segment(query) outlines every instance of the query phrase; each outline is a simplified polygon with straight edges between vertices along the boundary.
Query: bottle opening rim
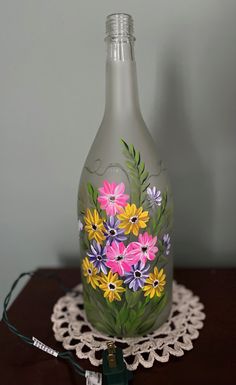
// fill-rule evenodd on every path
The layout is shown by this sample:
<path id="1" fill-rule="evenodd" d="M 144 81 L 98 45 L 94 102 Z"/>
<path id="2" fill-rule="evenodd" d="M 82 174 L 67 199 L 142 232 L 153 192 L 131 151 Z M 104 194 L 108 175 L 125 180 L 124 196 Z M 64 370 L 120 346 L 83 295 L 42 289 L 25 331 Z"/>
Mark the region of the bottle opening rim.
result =
<path id="1" fill-rule="evenodd" d="M 126 13 L 112 13 L 107 16 L 106 21 L 106 38 L 125 38 L 127 37 L 135 40 L 134 33 L 134 24 L 132 16 Z"/>

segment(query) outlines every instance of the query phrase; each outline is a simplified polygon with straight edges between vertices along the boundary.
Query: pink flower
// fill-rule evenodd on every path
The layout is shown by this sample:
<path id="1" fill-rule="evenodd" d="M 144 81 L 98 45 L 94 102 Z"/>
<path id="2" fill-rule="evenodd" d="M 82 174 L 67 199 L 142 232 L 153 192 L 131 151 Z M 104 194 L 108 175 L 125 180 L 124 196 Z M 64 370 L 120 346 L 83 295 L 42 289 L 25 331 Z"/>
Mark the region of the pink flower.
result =
<path id="1" fill-rule="evenodd" d="M 155 245 L 157 241 L 157 236 L 153 237 L 146 232 L 143 234 L 139 234 L 138 241 L 139 242 L 133 242 L 129 244 L 129 252 L 132 254 L 141 261 L 142 268 L 145 264 L 147 259 L 152 261 L 155 257 L 155 253 L 159 252 L 158 251 L 158 247 L 155 246 Z"/>
<path id="2" fill-rule="evenodd" d="M 100 193 L 100 195 L 98 198 L 98 202 L 99 202 L 102 209 L 106 210 L 107 215 L 114 216 L 121 211 L 124 206 L 126 205 L 126 201 L 129 199 L 129 195 L 125 194 L 124 195 L 125 187 L 124 183 L 117 184 L 113 182 L 109 183 L 106 179 L 104 182 L 103 180 L 103 186 L 98 189 Z"/>
<path id="3" fill-rule="evenodd" d="M 117 273 L 122 276 L 125 272 L 129 272 L 131 270 L 131 266 L 137 262 L 138 258 L 130 253 L 130 248 L 129 246 L 126 248 L 123 242 L 121 242 L 113 241 L 112 244 L 107 246 L 106 252 L 107 260 L 106 265 L 111 268 L 111 269 L 113 273 Z"/>

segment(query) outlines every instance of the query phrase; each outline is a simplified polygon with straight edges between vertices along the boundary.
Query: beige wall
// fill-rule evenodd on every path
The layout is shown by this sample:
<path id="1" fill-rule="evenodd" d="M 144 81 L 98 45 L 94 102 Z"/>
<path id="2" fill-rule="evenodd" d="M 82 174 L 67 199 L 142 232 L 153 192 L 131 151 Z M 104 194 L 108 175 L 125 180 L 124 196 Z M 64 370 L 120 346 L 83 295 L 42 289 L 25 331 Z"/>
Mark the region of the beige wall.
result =
<path id="1" fill-rule="evenodd" d="M 132 1 L 88 0 L 0 0 L 0 240 L 0 293 L 5 293 L 9 283 L 20 272 L 40 266 L 65 264 L 77 260 L 76 191 L 82 165 L 102 117 L 104 105 L 104 72 L 105 48 L 103 40 L 105 15 L 115 11 L 129 12 L 134 16 L 137 40 L 136 49 L 141 104 L 144 117 L 168 166 L 175 196 L 176 214 L 176 265 L 235 265 L 236 235 L 235 189 L 236 143 L 235 137 L 236 115 L 235 103 L 236 97 L 236 2 L 215 0 Z"/>

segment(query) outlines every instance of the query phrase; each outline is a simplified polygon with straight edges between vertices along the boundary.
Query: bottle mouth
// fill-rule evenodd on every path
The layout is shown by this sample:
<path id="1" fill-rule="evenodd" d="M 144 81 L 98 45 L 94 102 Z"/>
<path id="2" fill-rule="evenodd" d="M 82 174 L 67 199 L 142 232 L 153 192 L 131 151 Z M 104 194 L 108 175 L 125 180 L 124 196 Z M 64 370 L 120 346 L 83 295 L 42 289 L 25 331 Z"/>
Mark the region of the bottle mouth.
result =
<path id="1" fill-rule="evenodd" d="M 106 19 L 106 38 L 110 38 L 114 39 L 121 38 L 128 38 L 134 40 L 135 40 L 134 33 L 134 25 L 132 16 L 128 14 L 124 13 L 114 13 L 109 15 L 108 15 Z"/>

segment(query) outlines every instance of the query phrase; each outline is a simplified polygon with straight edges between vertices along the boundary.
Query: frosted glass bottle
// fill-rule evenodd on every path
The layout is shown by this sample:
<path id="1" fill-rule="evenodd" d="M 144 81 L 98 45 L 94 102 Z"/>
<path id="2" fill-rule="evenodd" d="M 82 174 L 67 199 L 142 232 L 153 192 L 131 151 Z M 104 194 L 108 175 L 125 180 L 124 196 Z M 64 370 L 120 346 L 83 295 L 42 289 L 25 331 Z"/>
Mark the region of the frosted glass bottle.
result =
<path id="1" fill-rule="evenodd" d="M 112 14 L 107 17 L 106 28 L 107 59 L 106 64 L 106 100 L 104 117 L 86 160 L 80 180 L 78 198 L 78 215 L 80 239 L 81 272 L 83 287 L 85 308 L 88 320 L 98 330 L 106 335 L 125 337 L 144 335 L 159 327 L 168 317 L 170 311 L 172 298 L 172 245 L 171 236 L 172 206 L 171 195 L 165 168 L 158 156 L 158 151 L 142 117 L 139 106 L 134 48 L 133 23 L 132 16 L 125 14 Z"/>

